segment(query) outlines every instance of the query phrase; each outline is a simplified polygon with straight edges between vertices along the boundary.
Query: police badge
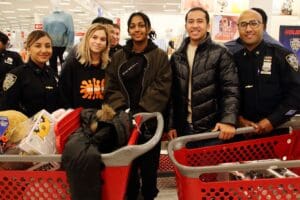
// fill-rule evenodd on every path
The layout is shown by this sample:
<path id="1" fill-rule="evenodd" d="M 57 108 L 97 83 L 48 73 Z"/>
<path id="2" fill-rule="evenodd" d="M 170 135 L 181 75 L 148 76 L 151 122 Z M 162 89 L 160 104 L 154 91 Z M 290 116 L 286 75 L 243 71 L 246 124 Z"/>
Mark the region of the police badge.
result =
<path id="1" fill-rule="evenodd" d="M 295 54 L 290 54 L 286 56 L 286 60 L 293 69 L 297 72 L 299 68 L 299 65 L 298 60 Z"/>
<path id="2" fill-rule="evenodd" d="M 13 86 L 17 79 L 17 76 L 16 75 L 11 73 L 7 73 L 3 82 L 3 91 L 7 91 L 11 86 Z"/>
<path id="3" fill-rule="evenodd" d="M 292 50 L 296 53 L 300 48 L 300 38 L 291 38 L 290 41 L 290 45 Z"/>

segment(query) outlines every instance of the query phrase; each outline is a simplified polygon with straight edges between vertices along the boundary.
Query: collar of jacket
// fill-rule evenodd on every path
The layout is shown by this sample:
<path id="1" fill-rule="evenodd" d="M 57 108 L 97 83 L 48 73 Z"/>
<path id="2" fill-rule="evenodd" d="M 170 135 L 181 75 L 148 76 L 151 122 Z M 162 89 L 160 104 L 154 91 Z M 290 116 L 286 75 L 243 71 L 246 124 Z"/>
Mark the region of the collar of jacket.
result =
<path id="1" fill-rule="evenodd" d="M 207 32 L 207 35 L 205 39 L 198 44 L 197 51 L 201 49 L 205 49 L 206 47 L 212 43 L 211 36 L 209 32 Z M 180 47 L 179 46 L 178 52 L 182 54 L 186 54 L 187 47 L 190 41 L 190 37 L 188 37 L 184 39 Z"/>
<path id="2" fill-rule="evenodd" d="M 265 44 L 264 40 L 262 40 L 259 45 L 252 50 L 250 51 L 244 47 L 242 51 L 243 53 L 243 55 L 249 55 L 254 54 L 252 55 L 258 56 L 263 52 L 264 52 L 266 46 L 266 42 Z"/>
<path id="3" fill-rule="evenodd" d="M 131 56 L 137 54 L 132 50 L 133 48 L 133 43 L 132 39 L 131 39 L 127 41 L 125 47 L 124 45 L 124 50 L 127 56 L 128 55 L 130 58 Z M 142 53 L 140 54 L 145 54 L 157 48 L 158 48 L 156 44 L 154 44 L 152 40 L 148 39 L 148 43 L 146 47 Z"/>
<path id="4" fill-rule="evenodd" d="M 45 74 L 49 75 L 50 67 L 45 64 L 43 68 L 40 67 L 30 59 L 29 60 L 27 64 L 35 73 L 39 75 L 41 74 Z"/>

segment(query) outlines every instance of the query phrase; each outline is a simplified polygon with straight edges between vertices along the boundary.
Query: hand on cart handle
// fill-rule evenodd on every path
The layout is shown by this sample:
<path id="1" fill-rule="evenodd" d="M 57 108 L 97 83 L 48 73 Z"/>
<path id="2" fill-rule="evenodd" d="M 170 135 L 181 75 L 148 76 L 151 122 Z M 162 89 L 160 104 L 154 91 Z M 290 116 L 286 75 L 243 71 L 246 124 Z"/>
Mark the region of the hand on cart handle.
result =
<path id="1" fill-rule="evenodd" d="M 266 118 L 263 119 L 258 122 L 259 132 L 259 134 L 267 133 L 271 132 L 274 128 L 270 121 Z"/>
<path id="2" fill-rule="evenodd" d="M 220 131 L 218 138 L 222 140 L 227 140 L 233 138 L 236 132 L 236 130 L 234 126 L 227 124 L 221 123 L 217 123 L 212 131 L 214 132 L 215 131 Z"/>
<path id="3" fill-rule="evenodd" d="M 253 132 L 258 134 L 262 134 L 271 132 L 274 128 L 270 121 L 266 118 L 265 118 L 261 120 L 257 123 L 254 122 L 247 119 L 242 116 L 240 116 L 239 119 L 239 125 L 242 127 L 246 127 L 250 126 L 254 128 L 254 130 Z"/>
<path id="4" fill-rule="evenodd" d="M 172 129 L 168 131 L 168 139 L 171 140 L 177 138 L 177 133 L 176 129 Z"/>

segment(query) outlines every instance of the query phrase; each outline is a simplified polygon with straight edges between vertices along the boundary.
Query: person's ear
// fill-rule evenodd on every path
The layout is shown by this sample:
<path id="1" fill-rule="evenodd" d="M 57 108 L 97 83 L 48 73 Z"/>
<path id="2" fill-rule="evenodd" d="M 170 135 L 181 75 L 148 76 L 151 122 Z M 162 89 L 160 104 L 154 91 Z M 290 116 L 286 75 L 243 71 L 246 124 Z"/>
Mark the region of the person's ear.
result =
<path id="1" fill-rule="evenodd" d="M 211 26 L 209 22 L 207 25 L 207 31 L 209 32 L 211 28 Z"/>

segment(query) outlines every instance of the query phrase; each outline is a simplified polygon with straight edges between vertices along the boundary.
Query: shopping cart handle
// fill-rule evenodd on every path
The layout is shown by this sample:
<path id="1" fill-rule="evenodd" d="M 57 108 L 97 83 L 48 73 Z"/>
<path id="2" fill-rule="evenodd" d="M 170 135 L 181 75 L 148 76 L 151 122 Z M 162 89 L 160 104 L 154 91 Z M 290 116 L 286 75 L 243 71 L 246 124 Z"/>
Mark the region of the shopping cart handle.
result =
<path id="1" fill-rule="evenodd" d="M 193 141 L 197 141 L 211 139 L 219 137 L 220 131 L 216 131 L 214 132 L 209 132 L 201 133 L 190 135 L 178 137 L 173 140 L 169 143 L 169 145 L 170 147 L 170 144 L 174 144 L 174 150 L 176 150 L 186 146 L 187 143 Z M 242 127 L 244 128 L 240 128 L 236 129 L 236 135 L 250 133 L 254 131 L 254 128 L 252 127 Z"/>
<path id="2" fill-rule="evenodd" d="M 220 131 L 216 131 L 214 132 L 208 132 L 190 135 L 184 136 L 179 137 L 174 140 L 173 140 L 170 142 L 174 141 L 175 144 L 176 142 L 175 149 L 173 150 L 179 149 L 186 145 L 186 143 L 193 141 L 197 141 L 211 139 L 219 137 Z M 278 127 L 276 128 L 290 128 L 288 127 L 295 129 L 300 127 L 300 116 L 295 116 L 288 121 L 282 124 Z M 250 127 L 244 127 L 236 129 L 236 135 L 249 133 L 254 132 L 255 129 L 254 128 L 249 126 Z"/>
<path id="3" fill-rule="evenodd" d="M 175 159 L 174 155 L 174 151 L 181 149 L 185 147 L 187 142 L 204 140 L 218 137 L 220 132 L 218 130 L 217 132 L 213 132 L 201 133 L 193 135 L 179 137 L 175 139 L 170 141 L 168 145 L 168 152 L 170 159 L 172 162 L 180 172 L 182 174 L 187 177 L 194 178 L 199 178 L 200 175 L 204 173 L 229 172 L 227 171 L 240 171 L 252 169 L 255 170 L 272 168 L 287 167 L 300 167 L 300 160 L 291 160 L 287 161 L 275 160 L 268 160 L 263 162 L 251 163 L 244 163 L 240 164 L 234 163 L 226 163 L 226 165 L 221 165 L 201 166 L 186 166 L 181 164 Z M 254 131 L 254 127 L 246 127 L 242 128 L 239 128 L 236 130 L 236 134 L 242 134 L 249 133 Z"/>
<path id="4" fill-rule="evenodd" d="M 146 121 L 151 118 L 155 118 L 156 116 L 157 122 L 157 127 L 154 135 L 150 140 L 143 144 L 125 146 L 121 148 L 110 153 L 104 154 L 102 154 L 102 159 L 104 162 L 106 166 L 125 166 L 130 164 L 132 160 L 145 153 L 154 147 L 161 139 L 163 131 L 164 121 L 161 113 L 157 112 L 153 112 L 155 113 L 138 113 L 134 116 L 138 115 L 142 116 L 142 121 L 140 125 L 140 126 Z"/>

